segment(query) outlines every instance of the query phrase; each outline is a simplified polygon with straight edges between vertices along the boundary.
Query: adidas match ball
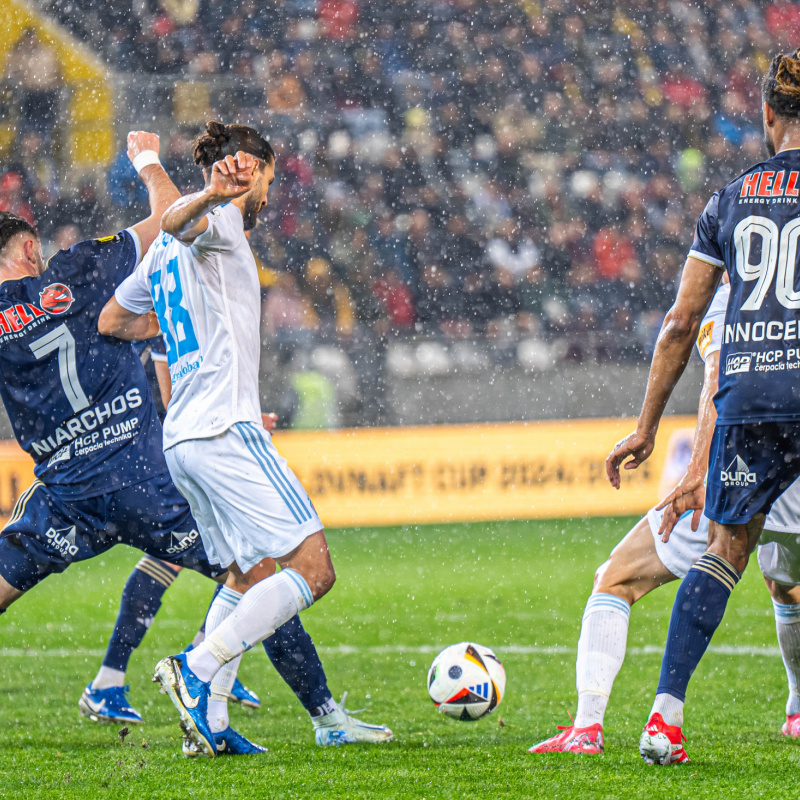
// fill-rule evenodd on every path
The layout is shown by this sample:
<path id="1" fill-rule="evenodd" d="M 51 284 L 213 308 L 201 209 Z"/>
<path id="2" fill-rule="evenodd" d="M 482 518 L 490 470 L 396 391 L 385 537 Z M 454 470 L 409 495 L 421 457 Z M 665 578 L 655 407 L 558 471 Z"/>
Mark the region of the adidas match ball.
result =
<path id="1" fill-rule="evenodd" d="M 493 711 L 501 701 L 505 691 L 506 675 L 502 665 L 491 649 L 474 643 L 464 642 L 446 648 L 436 656 L 429 670 L 427 684 L 430 697 L 441 713 L 463 721 L 476 720 Z"/>

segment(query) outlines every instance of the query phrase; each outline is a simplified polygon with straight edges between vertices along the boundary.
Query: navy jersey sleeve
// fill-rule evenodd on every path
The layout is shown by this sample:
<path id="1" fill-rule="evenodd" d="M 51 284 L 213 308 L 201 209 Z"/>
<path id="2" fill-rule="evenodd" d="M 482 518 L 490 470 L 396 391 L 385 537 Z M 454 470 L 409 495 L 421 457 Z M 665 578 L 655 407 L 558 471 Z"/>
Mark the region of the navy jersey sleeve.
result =
<path id="1" fill-rule="evenodd" d="M 698 220 L 693 243 L 688 255 L 695 258 L 719 267 L 724 268 L 724 261 L 718 238 L 719 192 L 716 192 L 709 201 Z"/>
<path id="2" fill-rule="evenodd" d="M 80 242 L 67 250 L 58 251 L 48 262 L 47 275 L 52 279 L 57 279 L 74 286 L 89 286 L 103 295 L 109 297 L 113 294 L 115 288 L 135 269 L 141 258 L 141 246 L 137 233 L 130 228 L 114 235 Z"/>

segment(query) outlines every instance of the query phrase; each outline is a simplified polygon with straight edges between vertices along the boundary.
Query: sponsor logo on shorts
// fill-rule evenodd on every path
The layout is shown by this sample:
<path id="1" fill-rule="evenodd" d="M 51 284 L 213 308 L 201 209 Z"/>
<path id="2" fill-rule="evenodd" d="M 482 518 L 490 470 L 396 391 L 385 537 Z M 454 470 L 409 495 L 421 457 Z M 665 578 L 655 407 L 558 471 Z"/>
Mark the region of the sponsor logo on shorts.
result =
<path id="1" fill-rule="evenodd" d="M 166 553 L 173 555 L 183 552 L 188 549 L 197 541 L 199 534 L 197 530 L 192 530 L 186 533 L 174 532 L 170 533 L 171 539 L 170 547 L 167 548 Z"/>
<path id="2" fill-rule="evenodd" d="M 721 481 L 724 486 L 732 487 L 741 487 L 755 484 L 757 480 L 756 473 L 750 471 L 748 466 L 741 457 L 737 455 L 733 460 L 726 470 L 721 470 Z"/>
<path id="3" fill-rule="evenodd" d="M 78 554 L 78 548 L 76 544 L 76 525 L 69 528 L 58 529 L 50 528 L 45 534 L 49 544 L 64 558 L 73 557 Z"/>
<path id="4" fill-rule="evenodd" d="M 726 366 L 725 375 L 749 372 L 751 368 L 752 358 L 752 354 L 748 353 L 735 353 L 727 355 Z"/>

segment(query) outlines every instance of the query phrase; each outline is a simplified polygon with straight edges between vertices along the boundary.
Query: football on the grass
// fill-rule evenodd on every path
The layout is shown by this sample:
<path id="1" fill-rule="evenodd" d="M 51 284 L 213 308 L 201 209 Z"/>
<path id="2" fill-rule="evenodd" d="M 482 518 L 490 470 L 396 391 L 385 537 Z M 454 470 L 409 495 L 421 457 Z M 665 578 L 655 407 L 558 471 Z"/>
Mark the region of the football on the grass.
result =
<path id="1" fill-rule="evenodd" d="M 441 713 L 463 721 L 476 720 L 493 711 L 501 701 L 505 691 L 506 675 L 502 665 L 492 650 L 476 643 L 464 642 L 447 647 L 436 656 L 429 670 L 427 684 L 430 697 Z"/>

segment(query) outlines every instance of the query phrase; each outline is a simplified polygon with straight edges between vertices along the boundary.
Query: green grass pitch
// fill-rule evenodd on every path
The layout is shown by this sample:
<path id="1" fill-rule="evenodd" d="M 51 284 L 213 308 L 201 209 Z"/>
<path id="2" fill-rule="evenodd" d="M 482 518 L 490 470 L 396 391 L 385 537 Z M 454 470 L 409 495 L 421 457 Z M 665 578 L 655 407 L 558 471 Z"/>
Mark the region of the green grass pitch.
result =
<path id="1" fill-rule="evenodd" d="M 776 644 L 770 600 L 754 563 L 730 602 L 726 619 L 691 684 L 686 725 L 693 764 L 676 768 L 645 767 L 638 757 L 637 742 L 655 687 L 675 584 L 647 597 L 632 613 L 628 657 L 617 681 L 606 720 L 606 753 L 603 757 L 528 756 L 527 746 L 554 732 L 575 708 L 574 655 L 582 611 L 595 568 L 633 522 L 628 518 L 330 531 L 329 536 L 339 581 L 329 596 L 304 614 L 304 622 L 319 646 L 333 693 L 349 690 L 349 706 L 369 709 L 359 716 L 392 726 L 396 741 L 385 745 L 316 749 L 309 720 L 259 648 L 245 656 L 240 677 L 261 696 L 265 708 L 256 713 L 232 708 L 232 725 L 270 749 L 265 756 L 189 761 L 182 758 L 175 710 L 150 681 L 153 665 L 194 636 L 212 592 L 210 581 L 184 573 L 167 593 L 163 609 L 130 666 L 131 698 L 147 720 L 121 745 L 117 726 L 101 726 L 79 719 L 76 699 L 93 676 L 115 615 L 122 585 L 139 554 L 125 547 L 47 580 L 3 616 L 0 625 L 0 797 L 5 798 L 356 798 L 600 798 L 797 797 L 800 744 L 780 737 L 786 682 Z M 493 647 L 507 668 L 507 696 L 494 714 L 473 724 L 440 717 L 427 697 L 424 679 L 436 648 L 468 639 Z"/>

